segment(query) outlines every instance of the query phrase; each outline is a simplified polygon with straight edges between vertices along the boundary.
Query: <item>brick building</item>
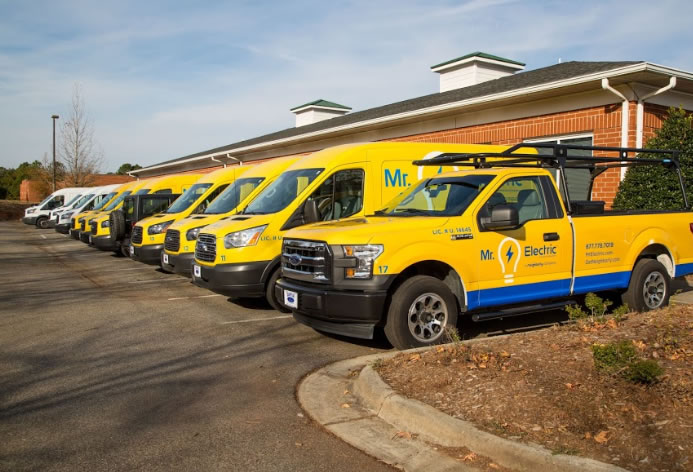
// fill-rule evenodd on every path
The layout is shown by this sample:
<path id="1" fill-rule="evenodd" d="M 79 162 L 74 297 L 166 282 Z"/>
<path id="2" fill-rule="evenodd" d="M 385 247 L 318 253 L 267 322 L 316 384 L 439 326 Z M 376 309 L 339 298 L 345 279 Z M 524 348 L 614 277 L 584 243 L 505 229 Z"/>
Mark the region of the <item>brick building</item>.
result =
<path id="1" fill-rule="evenodd" d="M 20 185 L 20 201 L 33 202 L 39 202 L 50 193 L 50 189 L 42 182 L 35 180 L 30 180 L 24 179 Z M 105 174 L 95 174 L 93 178 L 92 186 L 103 186 L 124 183 L 134 180 L 134 177 L 127 175 Z M 55 183 L 57 188 L 63 188 L 67 186 L 65 182 L 59 181 Z"/>
<path id="2" fill-rule="evenodd" d="M 296 116 L 296 127 L 166 161 L 131 173 L 140 177 L 191 171 L 211 171 L 221 166 L 282 156 L 308 153 L 339 144 L 388 140 L 423 142 L 514 144 L 521 142 L 559 142 L 603 146 L 641 147 L 660 125 L 668 107 L 675 106 L 693 112 L 693 73 L 641 61 L 603 62 L 568 62 L 525 72 L 523 63 L 478 52 L 432 66 L 431 71 L 440 74 L 440 92 L 357 112 L 346 106 L 320 99 L 292 109 Z M 592 198 L 612 202 L 623 174 L 620 169 L 610 169 L 595 180 Z"/>

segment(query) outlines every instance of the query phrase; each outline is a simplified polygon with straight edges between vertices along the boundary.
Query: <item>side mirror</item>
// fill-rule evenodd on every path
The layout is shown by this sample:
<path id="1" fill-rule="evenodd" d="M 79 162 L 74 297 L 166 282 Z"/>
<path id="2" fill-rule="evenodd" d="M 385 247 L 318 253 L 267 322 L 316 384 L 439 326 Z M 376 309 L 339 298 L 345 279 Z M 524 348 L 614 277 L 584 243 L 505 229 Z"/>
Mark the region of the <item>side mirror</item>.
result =
<path id="1" fill-rule="evenodd" d="M 500 204 L 495 206 L 492 210 L 490 218 L 483 222 L 484 228 L 490 230 L 514 229 L 519 227 L 519 217 L 517 208 L 515 206 L 506 204 Z"/>
<path id="2" fill-rule="evenodd" d="M 308 199 L 305 203 L 303 213 L 304 224 L 308 224 L 317 222 L 321 221 L 320 214 L 318 210 L 317 201 L 314 199 Z"/>

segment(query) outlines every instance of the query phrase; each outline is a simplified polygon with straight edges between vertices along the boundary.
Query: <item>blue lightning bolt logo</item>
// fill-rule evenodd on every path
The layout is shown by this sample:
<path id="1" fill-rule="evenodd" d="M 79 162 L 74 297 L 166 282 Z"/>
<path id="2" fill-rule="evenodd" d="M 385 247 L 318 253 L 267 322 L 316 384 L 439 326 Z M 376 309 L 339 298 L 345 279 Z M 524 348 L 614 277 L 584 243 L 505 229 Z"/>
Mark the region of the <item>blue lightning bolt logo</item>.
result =
<path id="1" fill-rule="evenodd" d="M 507 261 L 509 263 L 514 254 L 512 250 L 512 245 L 510 245 L 507 252 L 506 251 Z"/>

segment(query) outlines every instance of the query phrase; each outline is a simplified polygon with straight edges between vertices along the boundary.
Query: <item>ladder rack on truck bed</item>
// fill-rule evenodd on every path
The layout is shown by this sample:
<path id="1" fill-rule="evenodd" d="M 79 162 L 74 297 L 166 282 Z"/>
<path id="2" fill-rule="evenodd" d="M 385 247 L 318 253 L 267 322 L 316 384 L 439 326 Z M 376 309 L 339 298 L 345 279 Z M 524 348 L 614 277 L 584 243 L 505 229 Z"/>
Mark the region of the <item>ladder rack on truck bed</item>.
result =
<path id="1" fill-rule="evenodd" d="M 590 171 L 592 181 L 608 169 L 626 167 L 637 165 L 660 165 L 676 173 L 683 195 L 684 209 L 690 209 L 678 157 L 679 151 L 673 150 L 574 145 L 545 143 L 519 143 L 499 153 L 444 153 L 429 159 L 413 161 L 413 165 L 424 166 L 446 165 L 462 167 L 473 167 L 477 169 L 498 167 L 547 168 L 559 170 L 560 185 L 566 196 L 566 209 L 570 215 L 572 211 L 564 169 L 585 169 Z M 618 154 L 618 157 L 574 155 L 575 151 L 595 151 Z M 642 154 L 662 155 L 662 159 L 629 157 L 628 154 Z M 520 151 L 529 148 L 553 151 L 545 155 Z"/>

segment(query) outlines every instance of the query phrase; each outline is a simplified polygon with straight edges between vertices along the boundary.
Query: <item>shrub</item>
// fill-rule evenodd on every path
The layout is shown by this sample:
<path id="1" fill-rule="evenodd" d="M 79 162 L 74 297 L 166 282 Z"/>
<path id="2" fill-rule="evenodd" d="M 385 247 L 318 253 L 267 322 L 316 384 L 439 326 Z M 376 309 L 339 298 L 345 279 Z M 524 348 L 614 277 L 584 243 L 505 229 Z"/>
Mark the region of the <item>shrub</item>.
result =
<path id="1" fill-rule="evenodd" d="M 641 360 L 630 363 L 622 375 L 628 380 L 635 383 L 651 384 L 657 382 L 659 377 L 664 373 L 663 369 L 655 360 Z"/>
<path id="2" fill-rule="evenodd" d="M 611 343 L 602 345 L 596 344 L 592 346 L 593 355 L 595 366 L 598 370 L 615 371 L 623 368 L 636 358 L 636 349 L 633 343 L 628 340 L 624 340 L 617 343 Z"/>

